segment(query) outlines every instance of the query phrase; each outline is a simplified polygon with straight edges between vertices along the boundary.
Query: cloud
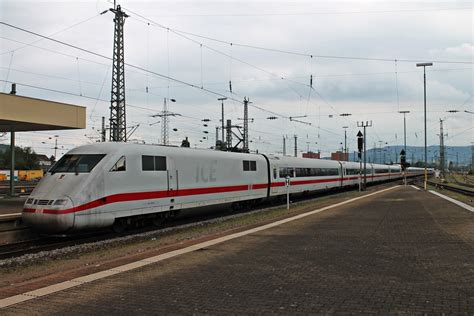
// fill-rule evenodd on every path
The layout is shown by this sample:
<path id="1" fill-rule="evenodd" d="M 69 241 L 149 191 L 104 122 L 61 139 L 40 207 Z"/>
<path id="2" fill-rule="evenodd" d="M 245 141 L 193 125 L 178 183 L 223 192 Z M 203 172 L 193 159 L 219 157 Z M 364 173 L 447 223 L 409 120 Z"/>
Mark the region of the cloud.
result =
<path id="1" fill-rule="evenodd" d="M 422 3 L 409 4 L 390 1 L 348 1 L 342 10 L 340 3 L 302 2 L 239 2 L 192 1 L 146 2 L 122 1 L 123 6 L 133 11 L 125 24 L 125 58 L 126 62 L 221 93 L 229 95 L 229 79 L 233 87 L 233 97 L 240 100 L 247 95 L 257 107 L 291 116 L 306 114 L 311 126 L 280 119 L 271 122 L 265 118 L 272 115 L 251 106 L 249 115 L 257 120 L 251 126 L 252 148 L 257 150 L 257 145 L 271 152 L 281 150 L 281 135 L 299 135 L 303 144 L 306 135 L 327 152 L 338 148 L 343 133 L 342 126 L 349 125 L 353 133 L 359 119 L 374 119 L 373 138 L 400 142 L 399 116 L 397 112 L 400 108 L 412 108 L 410 119 L 414 125 L 422 119 L 420 110 L 423 100 L 423 74 L 414 64 L 394 61 L 403 58 L 426 60 L 472 60 L 472 10 L 431 11 Z M 72 96 L 19 86 L 21 94 L 88 106 L 88 127 L 86 131 L 60 132 L 67 144 L 74 145 L 90 141 L 84 134 L 95 136 L 102 115 L 108 119 L 111 78 L 111 61 L 43 40 L 34 44 L 45 49 L 28 46 L 15 52 L 12 60 L 9 52 L 23 45 L 0 38 L 0 54 L 0 78 L 29 84 L 91 97 Z M 171 125 L 179 130 L 170 134 L 176 144 L 186 135 L 201 146 L 212 144 L 220 112 L 217 96 L 126 66 L 127 119 L 130 124 L 141 123 L 134 137 L 157 143 L 161 125 L 149 116 L 161 110 L 164 96 L 178 99 L 171 106 L 172 110 L 188 117 L 172 118 Z M 113 26 L 112 13 L 96 16 L 111 5 L 104 1 L 55 2 L 2 1 L 2 20 L 48 35 L 64 30 L 53 37 L 107 56 L 112 56 Z M 429 121 L 431 128 L 430 143 L 437 143 L 437 116 L 456 105 L 461 106 L 473 92 L 472 65 L 435 63 L 434 67 L 427 69 L 427 88 L 430 111 L 435 111 Z M 237 46 L 188 35 L 191 40 L 144 21 L 140 14 L 165 26 L 231 42 L 311 54 L 394 59 L 386 62 L 299 56 Z M 36 41 L 36 37 L 0 26 L 0 36 L 28 43 Z M 226 115 L 236 123 L 242 116 L 242 104 L 228 100 L 226 104 Z M 202 118 L 212 118 L 208 127 L 209 139 L 202 143 L 203 131 Z M 462 134 L 452 142 L 467 144 L 471 141 L 468 134 Z M 313 74 L 313 85 L 322 98 L 312 91 L 309 99 L 309 76 Z M 353 113 L 346 119 L 337 116 L 343 112 Z M 458 119 L 465 124 L 472 124 L 468 117 Z M 31 134 L 25 134 L 24 141 L 29 144 Z M 416 144 L 416 136 L 410 135 L 409 140 Z M 279 13 L 303 13 L 298 15 L 283 15 Z M 442 8 L 441 4 L 433 4 L 433 8 Z M 464 107 L 472 107 L 472 99 Z M 256 15 L 238 16 L 249 12 Z M 396 12 L 409 9 L 414 12 Z"/>
<path id="2" fill-rule="evenodd" d="M 429 51 L 430 55 L 444 58 L 464 60 L 467 61 L 474 61 L 474 45 L 471 43 L 463 43 L 456 46 L 451 47 L 441 48 L 432 49 Z"/>

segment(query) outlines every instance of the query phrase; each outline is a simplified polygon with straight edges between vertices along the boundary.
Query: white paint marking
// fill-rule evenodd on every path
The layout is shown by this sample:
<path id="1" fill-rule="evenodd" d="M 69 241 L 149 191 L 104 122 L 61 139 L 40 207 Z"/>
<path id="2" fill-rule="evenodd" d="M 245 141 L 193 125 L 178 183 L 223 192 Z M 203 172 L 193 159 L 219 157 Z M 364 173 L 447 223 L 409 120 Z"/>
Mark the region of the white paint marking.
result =
<path id="1" fill-rule="evenodd" d="M 400 186 L 394 186 L 389 188 L 378 191 L 328 206 L 305 213 L 248 230 L 221 237 L 216 239 L 204 242 L 181 249 L 176 250 L 127 264 L 70 280 L 55 284 L 42 288 L 3 299 L 0 300 L 0 309 L 19 303 L 61 291 L 84 284 L 88 283 L 114 275 L 124 272 L 129 271 L 177 256 L 195 251 L 199 249 L 212 246 L 220 243 L 274 227 L 309 216 L 313 215 L 320 212 L 340 206 L 384 192 L 391 190 Z"/>
<path id="2" fill-rule="evenodd" d="M 420 188 L 418 188 L 418 187 L 414 185 L 410 185 L 411 187 L 417 190 L 420 190 Z"/>
<path id="3" fill-rule="evenodd" d="M 454 199 L 450 197 L 444 195 L 432 190 L 429 190 L 429 192 L 438 196 L 451 202 L 455 204 L 472 212 L 474 212 L 474 207 Z"/>
<path id="4" fill-rule="evenodd" d="M 0 215 L 0 217 L 9 217 L 20 216 L 23 214 L 21 213 L 13 213 L 9 214 L 4 214 Z"/>

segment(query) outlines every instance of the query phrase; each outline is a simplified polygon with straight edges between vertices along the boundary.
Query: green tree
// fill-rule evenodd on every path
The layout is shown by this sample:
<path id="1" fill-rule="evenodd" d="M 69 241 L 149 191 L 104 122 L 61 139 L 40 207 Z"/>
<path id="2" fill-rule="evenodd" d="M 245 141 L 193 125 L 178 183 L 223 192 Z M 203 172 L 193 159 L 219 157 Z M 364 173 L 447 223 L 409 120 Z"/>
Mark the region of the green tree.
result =
<path id="1" fill-rule="evenodd" d="M 15 170 L 31 170 L 40 168 L 36 154 L 30 147 L 25 147 L 23 148 L 19 147 L 15 147 Z M 0 154 L 0 169 L 10 169 L 11 161 L 11 151 L 12 150 L 8 149 Z"/>

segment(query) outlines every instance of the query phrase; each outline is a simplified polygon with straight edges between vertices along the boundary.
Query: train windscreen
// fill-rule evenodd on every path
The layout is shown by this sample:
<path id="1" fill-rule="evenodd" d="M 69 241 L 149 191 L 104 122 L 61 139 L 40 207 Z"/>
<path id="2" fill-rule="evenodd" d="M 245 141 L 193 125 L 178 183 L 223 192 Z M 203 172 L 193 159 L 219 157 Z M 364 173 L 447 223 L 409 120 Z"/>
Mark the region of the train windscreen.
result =
<path id="1" fill-rule="evenodd" d="M 52 174 L 59 172 L 64 173 L 89 173 L 100 161 L 106 154 L 66 154 L 48 171 Z"/>

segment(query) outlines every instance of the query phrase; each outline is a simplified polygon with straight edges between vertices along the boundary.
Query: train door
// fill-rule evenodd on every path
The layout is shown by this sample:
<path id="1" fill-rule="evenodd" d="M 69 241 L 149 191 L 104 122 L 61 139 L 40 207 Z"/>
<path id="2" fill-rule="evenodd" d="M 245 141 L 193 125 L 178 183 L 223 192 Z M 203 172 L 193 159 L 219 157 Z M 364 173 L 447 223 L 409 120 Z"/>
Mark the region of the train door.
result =
<path id="1" fill-rule="evenodd" d="M 344 168 L 342 163 L 339 161 L 338 160 L 339 165 L 339 169 L 338 167 L 339 173 L 339 182 L 338 180 L 339 187 L 342 187 L 343 185 L 343 181 L 345 174 L 344 175 L 345 169 L 346 168 Z"/>
<path id="2" fill-rule="evenodd" d="M 271 182 L 272 184 L 276 184 L 278 177 L 278 171 L 277 167 L 274 166 L 272 169 L 271 174 Z M 277 193 L 278 191 L 278 187 L 276 185 L 272 185 L 271 188 L 271 192 L 273 193 Z"/>
<path id="3" fill-rule="evenodd" d="M 176 169 L 175 162 L 171 157 L 167 157 L 167 177 L 168 195 L 171 196 L 175 196 L 179 188 L 178 185 L 178 170 Z"/>

